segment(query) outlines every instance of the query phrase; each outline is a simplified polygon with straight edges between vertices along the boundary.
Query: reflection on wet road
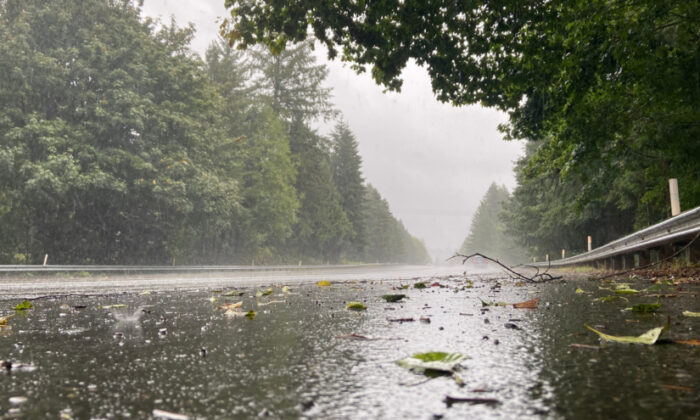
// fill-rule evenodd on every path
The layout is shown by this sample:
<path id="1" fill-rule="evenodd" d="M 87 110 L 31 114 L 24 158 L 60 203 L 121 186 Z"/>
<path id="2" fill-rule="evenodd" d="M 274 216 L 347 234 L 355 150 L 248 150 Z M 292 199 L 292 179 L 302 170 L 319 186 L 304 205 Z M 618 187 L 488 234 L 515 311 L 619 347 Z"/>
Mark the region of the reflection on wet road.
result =
<path id="1" fill-rule="evenodd" d="M 695 289 L 688 285 L 677 298 L 662 300 L 662 315 L 622 313 L 627 302 L 597 303 L 593 298 L 604 294 L 595 282 L 573 280 L 542 285 L 517 285 L 507 279 L 476 275 L 456 275 L 425 278 L 427 289 L 413 288 L 415 280 L 332 280 L 331 287 L 318 287 L 314 282 L 290 283 L 289 293 L 275 286 L 270 295 L 256 296 L 263 286 L 202 286 L 198 289 L 176 290 L 154 287 L 151 291 L 95 296 L 68 296 L 35 300 L 33 309 L 12 315 L 0 339 L 0 359 L 13 363 L 0 377 L 0 413 L 6 417 L 31 418 L 147 418 L 169 412 L 200 418 L 248 418 L 258 416 L 273 418 L 477 418 L 691 418 L 700 412 L 700 367 L 696 347 L 676 344 L 638 345 L 602 344 L 582 323 L 607 327 L 607 331 L 634 335 L 663 324 L 668 313 L 674 319 L 668 337 L 679 339 L 697 338 L 698 318 L 682 318 L 681 309 L 696 309 Z M 461 387 L 449 376 L 428 380 L 397 365 L 396 361 L 419 351 L 461 352 L 469 356 L 460 374 L 466 383 Z M 242 311 L 256 310 L 255 319 L 228 315 L 216 306 L 242 301 Z M 444 397 L 497 399 L 497 404 L 445 404 Z M 518 309 L 510 306 L 482 306 L 486 303 L 513 303 L 539 298 L 538 309 Z M 386 303 L 380 295 L 403 292 L 408 298 L 396 303 Z M 10 315 L 17 298 L 0 301 L 1 316 Z M 346 310 L 348 301 L 363 301 L 368 310 L 358 312 Z M 585 344 L 593 348 L 571 347 L 571 343 Z M 575 294 L 578 287 L 592 293 Z"/>

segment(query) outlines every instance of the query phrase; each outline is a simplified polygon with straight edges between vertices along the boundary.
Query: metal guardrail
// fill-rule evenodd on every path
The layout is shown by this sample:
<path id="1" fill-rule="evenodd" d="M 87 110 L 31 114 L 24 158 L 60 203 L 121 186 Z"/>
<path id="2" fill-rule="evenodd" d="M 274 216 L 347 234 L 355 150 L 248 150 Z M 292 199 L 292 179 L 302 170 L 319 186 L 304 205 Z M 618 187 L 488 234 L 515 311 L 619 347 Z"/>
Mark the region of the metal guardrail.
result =
<path id="1" fill-rule="evenodd" d="M 349 269 L 377 267 L 392 265 L 393 264 L 359 264 L 351 265 L 290 265 L 268 266 L 240 265 L 210 265 L 188 266 L 137 266 L 115 265 L 0 265 L 0 273 L 25 272 L 35 273 L 44 272 L 48 273 L 67 272 L 97 272 L 140 273 L 172 273 L 179 272 L 183 273 L 212 272 L 241 272 L 264 271 L 288 271 L 334 269 L 341 269 L 345 268 Z"/>
<path id="2" fill-rule="evenodd" d="M 549 265 L 557 267 L 593 262 L 616 256 L 666 245 L 685 240 L 690 240 L 700 233 L 700 207 L 698 207 L 661 222 L 582 254 L 563 259 L 529 264 L 539 267 L 545 267 Z"/>

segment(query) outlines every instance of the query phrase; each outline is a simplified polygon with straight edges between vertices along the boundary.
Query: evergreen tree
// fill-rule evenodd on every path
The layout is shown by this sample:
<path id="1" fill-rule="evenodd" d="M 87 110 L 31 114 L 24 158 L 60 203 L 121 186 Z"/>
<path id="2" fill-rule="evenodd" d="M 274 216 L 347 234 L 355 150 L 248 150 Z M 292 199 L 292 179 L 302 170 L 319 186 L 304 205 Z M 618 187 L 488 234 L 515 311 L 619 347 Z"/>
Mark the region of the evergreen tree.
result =
<path id="1" fill-rule="evenodd" d="M 230 140 L 220 157 L 229 162 L 232 177 L 240 180 L 241 205 L 237 219 L 233 221 L 234 229 L 231 244 L 236 260 L 246 262 L 253 259 L 261 263 L 280 260 L 281 246 L 291 234 L 299 204 L 294 185 L 296 178 L 296 170 L 293 164 L 285 125 L 268 106 L 257 100 L 256 92 L 250 85 L 251 69 L 243 55 L 220 42 L 210 46 L 207 52 L 207 70 L 225 104 L 222 121 Z"/>
<path id="2" fill-rule="evenodd" d="M 300 204 L 297 223 L 288 247 L 290 253 L 320 261 L 337 262 L 352 235 L 352 227 L 341 205 L 341 197 L 334 184 L 328 141 L 314 132 L 309 125 L 312 120 L 333 116 L 335 112 L 330 101 L 330 90 L 323 86 L 327 73 L 327 67 L 317 64 L 309 43 L 305 43 L 275 55 L 265 49 L 252 50 L 252 61 L 258 69 L 252 81 L 255 92 L 286 124 L 292 155 L 298 171 L 295 187 Z"/>
<path id="3" fill-rule="evenodd" d="M 322 148 L 327 143 L 304 125 L 297 125 L 291 137 L 304 140 L 295 142 L 297 146 L 295 153 L 298 164 L 298 174 L 296 188 L 299 194 L 301 205 L 297 224 L 292 238 L 290 251 L 297 254 L 301 257 L 309 257 L 316 261 L 327 262 L 338 262 L 342 252 L 346 246 L 352 234 L 352 227 L 341 205 L 341 197 L 334 185 L 329 153 L 327 148 Z"/>
<path id="4" fill-rule="evenodd" d="M 349 248 L 349 256 L 353 259 L 361 258 L 364 254 L 364 249 L 366 245 L 366 236 L 363 209 L 365 190 L 361 169 L 362 161 L 357 149 L 357 141 L 346 123 L 342 122 L 337 124 L 332 134 L 333 150 L 332 161 L 334 182 L 339 193 L 342 207 L 352 226 L 353 234 Z"/>
<path id="5" fill-rule="evenodd" d="M 482 199 L 472 220 L 470 230 L 461 247 L 460 252 L 467 255 L 477 252 L 508 263 L 523 262 L 524 254 L 519 249 L 513 237 L 506 234 L 502 214 L 503 205 L 509 200 L 510 196 L 508 191 L 505 187 L 492 183 Z"/>
<path id="6" fill-rule="evenodd" d="M 429 262 L 430 258 L 422 241 L 412 237 L 406 230 L 402 223 L 394 218 L 387 203 L 373 186 L 367 185 L 365 189 L 364 217 L 367 230 L 367 243 L 365 260 L 372 262 L 386 262 L 423 264 Z"/>

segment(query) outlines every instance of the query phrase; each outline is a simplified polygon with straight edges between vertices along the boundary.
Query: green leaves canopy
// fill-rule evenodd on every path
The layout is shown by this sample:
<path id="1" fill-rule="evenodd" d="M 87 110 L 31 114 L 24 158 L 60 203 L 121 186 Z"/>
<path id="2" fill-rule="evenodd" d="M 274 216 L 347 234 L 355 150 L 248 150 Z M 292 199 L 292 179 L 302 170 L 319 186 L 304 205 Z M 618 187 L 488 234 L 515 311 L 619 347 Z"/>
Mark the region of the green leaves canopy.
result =
<path id="1" fill-rule="evenodd" d="M 400 72 L 411 58 L 428 70 L 437 99 L 459 105 L 477 103 L 507 111 L 511 120 L 501 128 L 509 139 L 528 139 L 532 144 L 527 157 L 517 167 L 519 189 L 514 192 L 516 204 L 510 207 L 513 232 L 517 232 L 522 242 L 538 253 L 554 243 L 557 249 L 583 249 L 585 236 L 593 233 L 596 244 L 667 217 L 666 192 L 667 178 L 678 178 L 683 209 L 700 205 L 700 141 L 700 3 L 680 0 L 588 1 L 489 1 L 399 0 L 376 2 L 295 0 L 280 2 L 257 0 L 225 0 L 232 16 L 224 26 L 227 39 L 242 48 L 261 42 L 278 52 L 291 42 L 303 41 L 311 34 L 328 48 L 329 55 L 351 63 L 358 72 L 370 70 L 377 83 L 395 91 L 401 87 Z M 544 230 L 557 233 L 548 237 Z"/>

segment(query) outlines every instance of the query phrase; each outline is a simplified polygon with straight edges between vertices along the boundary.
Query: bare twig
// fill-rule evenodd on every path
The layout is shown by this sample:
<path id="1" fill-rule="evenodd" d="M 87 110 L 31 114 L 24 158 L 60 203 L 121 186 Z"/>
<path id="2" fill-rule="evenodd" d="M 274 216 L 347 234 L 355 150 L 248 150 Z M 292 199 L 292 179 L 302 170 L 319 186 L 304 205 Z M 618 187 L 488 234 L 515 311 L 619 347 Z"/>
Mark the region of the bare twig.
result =
<path id="1" fill-rule="evenodd" d="M 462 265 L 470 259 L 477 256 L 498 264 L 510 274 L 514 275 L 518 279 L 532 283 L 536 283 L 554 280 L 562 278 L 561 276 L 553 276 L 547 273 L 549 266 L 546 271 L 540 274 L 539 268 L 535 267 L 537 271 L 536 274 L 530 277 L 515 271 L 510 267 L 507 266 L 496 259 L 494 259 L 480 253 L 475 253 L 468 255 L 457 253 L 453 256 L 449 258 L 462 258 Z"/>

